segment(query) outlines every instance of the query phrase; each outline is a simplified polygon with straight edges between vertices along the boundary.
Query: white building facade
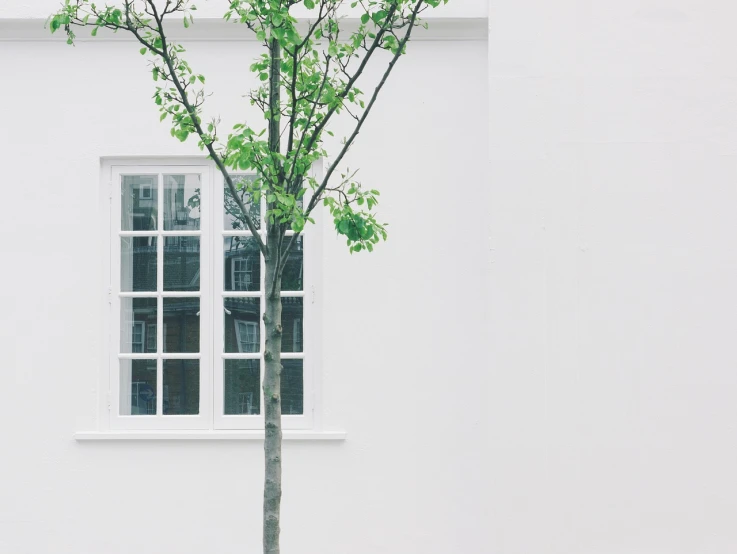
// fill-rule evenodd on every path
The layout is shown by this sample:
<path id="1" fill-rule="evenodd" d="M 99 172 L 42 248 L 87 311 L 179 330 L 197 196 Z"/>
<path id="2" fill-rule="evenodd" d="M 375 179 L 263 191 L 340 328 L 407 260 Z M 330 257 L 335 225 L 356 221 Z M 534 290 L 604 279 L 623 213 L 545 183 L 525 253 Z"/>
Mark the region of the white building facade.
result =
<path id="1" fill-rule="evenodd" d="M 367 185 L 381 189 L 380 219 L 389 222 L 389 240 L 370 255 L 350 255 L 325 216 L 305 236 L 302 271 L 290 292 L 292 363 L 301 377 L 285 435 L 282 543 L 284 553 L 357 554 L 717 554 L 737 552 L 737 421 L 736 290 L 737 123 L 734 6 L 726 1 L 520 2 L 453 0 L 427 17 L 431 29 L 415 36 L 346 161 Z M 245 233 L 225 227 L 219 178 L 191 140 L 181 145 L 157 119 L 150 73 L 135 44 L 116 36 L 81 41 L 72 49 L 42 27 L 58 0 L 10 1 L 0 7 L 0 157 L 6 182 L 0 230 L 0 349 L 4 360 L 0 404 L 4 444 L 0 464 L 0 553 L 260 552 L 263 456 L 252 379 L 226 386 L 226 361 L 243 373 L 258 356 L 260 336 L 248 305 L 261 278 L 246 252 Z M 242 29 L 215 22 L 223 9 L 215 0 L 202 4 L 193 28 L 178 32 L 193 67 L 208 78 L 208 115 L 221 115 L 224 128 L 251 113 L 243 94 L 254 85 L 248 68 L 259 47 Z M 168 280 L 165 243 L 181 252 L 182 279 Z M 198 351 L 177 347 L 193 319 L 200 318 Z M 200 188 L 202 209 L 184 213 L 179 191 Z M 134 241 L 162 258 L 125 266 Z M 130 420 L 165 413 L 176 416 L 158 430 Z M 115 194 L 129 175 L 133 208 Z M 201 398 L 196 419 L 190 412 L 195 389 Z M 136 312 L 135 296 L 155 299 Z M 186 267 L 195 251 L 201 273 Z M 159 380 L 141 378 L 147 366 Z M 145 290 L 128 290 L 139 277 Z M 347 125 L 336 129 L 335 149 Z"/>

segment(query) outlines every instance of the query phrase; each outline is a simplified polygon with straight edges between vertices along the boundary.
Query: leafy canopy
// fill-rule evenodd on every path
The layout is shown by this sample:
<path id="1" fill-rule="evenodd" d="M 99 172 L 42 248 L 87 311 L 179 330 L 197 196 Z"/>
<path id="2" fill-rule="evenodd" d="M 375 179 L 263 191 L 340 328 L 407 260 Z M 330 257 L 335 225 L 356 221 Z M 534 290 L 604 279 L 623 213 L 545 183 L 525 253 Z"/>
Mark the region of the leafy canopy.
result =
<path id="1" fill-rule="evenodd" d="M 345 237 L 351 252 L 370 251 L 379 240 L 387 238 L 385 226 L 376 220 L 374 212 L 380 192 L 365 188 L 355 179 L 356 172 L 347 171 L 334 180 L 335 170 L 356 138 L 377 97 L 399 57 L 404 54 L 413 29 L 420 24 L 420 14 L 429 7 L 436 7 L 447 0 L 356 0 L 349 6 L 362 12 L 348 32 L 339 15 L 343 0 L 229 0 L 224 19 L 247 26 L 266 49 L 249 67 L 258 85 L 247 95 L 263 116 L 263 122 L 239 122 L 222 138 L 218 118 L 203 122 L 206 77 L 195 71 L 184 58 L 185 48 L 167 38 L 163 21 L 177 17 L 186 28 L 192 24 L 196 7 L 187 0 L 125 0 L 117 5 L 101 6 L 87 0 L 65 0 L 62 8 L 49 19 L 50 31 L 65 30 L 68 44 L 74 44 L 76 27 L 90 27 L 93 37 L 102 29 L 128 32 L 140 43 L 140 53 L 149 57 L 155 89 L 153 97 L 162 121 L 169 118 L 172 136 L 184 142 L 192 135 L 219 167 L 249 229 L 255 232 L 255 224 L 245 203 L 246 194 L 257 202 L 264 196 L 267 203 L 266 219 L 269 224 L 300 233 L 319 201 L 330 210 L 337 232 Z M 332 134 L 327 125 L 338 115 L 351 118 L 355 125 L 319 181 L 309 173 L 314 162 L 329 155 L 323 144 L 324 133 Z M 369 62 L 381 51 L 392 56 L 380 81 L 368 96 L 357 84 Z M 310 11 L 309 21 L 300 23 L 292 14 L 293 8 L 301 4 Z M 229 171 L 254 171 L 257 178 L 235 182 Z M 259 247 L 268 256 L 270 246 L 261 242 Z M 278 253 L 285 259 L 289 248 Z M 303 199 L 309 189 L 309 203 Z"/>

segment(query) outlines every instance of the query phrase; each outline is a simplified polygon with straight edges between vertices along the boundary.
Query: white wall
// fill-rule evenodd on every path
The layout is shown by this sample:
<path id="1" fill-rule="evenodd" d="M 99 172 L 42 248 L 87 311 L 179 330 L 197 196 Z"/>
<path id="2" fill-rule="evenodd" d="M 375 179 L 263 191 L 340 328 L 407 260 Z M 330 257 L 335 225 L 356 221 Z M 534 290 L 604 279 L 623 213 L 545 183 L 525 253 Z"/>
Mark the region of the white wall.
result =
<path id="1" fill-rule="evenodd" d="M 486 243 L 483 203 L 442 191 L 455 188 L 480 195 L 486 183 L 486 42 L 416 42 L 398 68 L 351 155 L 352 167 L 361 166 L 363 180 L 383 190 L 381 213 L 390 223 L 390 240 L 370 256 L 348 255 L 342 242 L 326 229 L 323 362 L 324 427 L 349 432 L 343 443 L 286 443 L 283 552 L 337 554 L 478 552 L 484 542 L 487 471 L 482 455 L 485 395 L 477 380 L 485 369 L 485 286 Z M 107 362 L 100 335 L 99 307 L 102 301 L 98 213 L 100 156 L 200 154 L 195 145 L 173 142 L 150 100 L 153 85 L 144 60 L 133 43 L 95 41 L 68 47 L 61 40 L 52 42 L 0 42 L 0 64 L 3 74 L 0 143 L 4 214 L 0 221 L 0 254 L 4 270 L 0 282 L 0 343 L 4 376 L 0 397 L 3 444 L 0 459 L 0 553 L 250 553 L 259 551 L 262 468 L 261 442 L 75 443 L 73 432 L 95 429 L 97 374 Z M 247 67 L 255 53 L 255 43 L 193 43 L 191 64 L 206 73 L 216 111 L 231 119 L 246 112 Z"/>
<path id="2" fill-rule="evenodd" d="M 0 8 L 0 18 L 40 18 L 44 19 L 57 10 L 64 0 L 4 0 Z M 439 18 L 477 18 L 486 16 L 488 4 L 485 0 L 452 0 L 440 9 L 431 9 L 424 14 L 427 19 Z M 221 18 L 227 9 L 229 2 L 225 0 L 194 0 L 189 3 L 196 5 L 198 18 Z M 116 4 L 114 0 L 106 2 L 97 2 L 98 5 Z M 346 2 L 346 8 L 351 3 Z"/>
<path id="3" fill-rule="evenodd" d="M 627 0 L 620 2 L 493 1 L 490 6 L 490 89 L 492 282 L 490 341 L 492 346 L 490 394 L 493 451 L 489 552 L 509 554 L 701 554 L 737 552 L 737 409 L 737 354 L 734 347 L 737 328 L 737 217 L 737 35 L 733 32 L 737 9 L 733 2 L 686 0 Z"/>

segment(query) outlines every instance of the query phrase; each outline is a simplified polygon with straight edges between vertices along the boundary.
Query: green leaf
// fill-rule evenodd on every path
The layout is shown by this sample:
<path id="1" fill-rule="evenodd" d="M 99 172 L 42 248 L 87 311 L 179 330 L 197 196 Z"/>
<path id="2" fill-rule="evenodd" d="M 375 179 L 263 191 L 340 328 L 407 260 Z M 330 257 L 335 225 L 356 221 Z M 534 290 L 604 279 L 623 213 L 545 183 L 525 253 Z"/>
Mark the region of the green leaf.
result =
<path id="1" fill-rule="evenodd" d="M 91 32 L 91 36 L 96 36 L 98 31 L 99 27 L 94 27 Z"/>
<path id="2" fill-rule="evenodd" d="M 188 19 L 186 16 L 183 20 L 185 29 L 186 28 L 189 28 L 190 24 Z"/>
<path id="3" fill-rule="evenodd" d="M 282 15 L 278 14 L 274 14 L 272 17 L 272 22 L 276 27 L 280 26 L 283 21 Z"/>
<path id="4" fill-rule="evenodd" d="M 266 35 L 264 31 L 263 30 L 259 30 L 256 34 L 258 40 L 260 41 L 264 41 L 266 37 Z"/>
<path id="5" fill-rule="evenodd" d="M 341 220 L 338 225 L 338 231 L 342 234 L 347 234 L 350 230 L 350 222 L 347 220 Z"/>
<path id="6" fill-rule="evenodd" d="M 370 15 L 366 13 L 364 13 L 361 17 L 361 23 L 364 24 L 368 23 L 368 22 L 370 19 Z"/>
<path id="7" fill-rule="evenodd" d="M 306 8 L 311 10 L 312 9 L 315 7 L 315 4 L 313 0 L 305 0 L 304 3 L 304 4 Z"/>

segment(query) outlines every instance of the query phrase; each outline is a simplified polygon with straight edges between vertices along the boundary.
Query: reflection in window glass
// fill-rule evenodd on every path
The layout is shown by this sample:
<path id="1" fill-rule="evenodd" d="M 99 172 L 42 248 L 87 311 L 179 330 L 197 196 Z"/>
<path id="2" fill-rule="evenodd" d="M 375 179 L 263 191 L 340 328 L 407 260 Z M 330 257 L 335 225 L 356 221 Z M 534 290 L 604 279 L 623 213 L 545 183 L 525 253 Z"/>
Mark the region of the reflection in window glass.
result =
<path id="1" fill-rule="evenodd" d="M 260 298 L 224 298 L 224 345 L 226 353 L 233 353 L 242 352 L 251 353 L 260 351 Z"/>
<path id="2" fill-rule="evenodd" d="M 241 210 L 232 195 L 229 188 L 226 183 L 224 194 L 224 230 L 229 231 L 249 231 Z M 245 190 L 247 183 L 252 182 L 256 177 L 252 175 L 238 175 L 232 177 L 239 194 L 239 197 L 248 210 L 248 213 L 257 229 L 261 228 L 260 211 L 260 207 L 259 203 L 252 203 L 250 196 Z"/>
<path id="3" fill-rule="evenodd" d="M 127 175 L 122 177 L 121 202 L 121 230 L 126 231 L 140 231 L 157 230 L 158 196 L 157 175 L 139 175 L 135 176 Z"/>
<path id="4" fill-rule="evenodd" d="M 194 231 L 200 229 L 200 220 L 201 180 L 199 174 L 182 174 L 180 175 L 164 175 L 164 230 L 179 230 Z"/>
<path id="5" fill-rule="evenodd" d="M 153 353 L 157 353 L 157 327 L 156 323 L 148 323 L 146 330 L 146 352 Z"/>
<path id="6" fill-rule="evenodd" d="M 194 353 L 199 352 L 200 346 L 200 300 L 196 297 L 189 298 L 163 298 L 164 337 L 164 352 L 173 353 Z"/>
<path id="7" fill-rule="evenodd" d="M 199 413 L 200 393 L 199 360 L 170 360 L 163 360 L 163 411 L 165 415 L 195 415 Z"/>
<path id="8" fill-rule="evenodd" d="M 224 361 L 224 414 L 229 415 L 256 415 L 260 413 L 260 360 L 235 360 L 229 359 Z"/>
<path id="9" fill-rule="evenodd" d="M 282 360 L 281 386 L 282 406 L 282 413 L 288 415 L 297 415 L 303 413 L 303 360 Z"/>
<path id="10" fill-rule="evenodd" d="M 121 242 L 121 292 L 137 292 L 156 291 L 157 285 L 157 237 L 122 237 Z"/>
<path id="11" fill-rule="evenodd" d="M 120 361 L 120 415 L 156 415 L 156 401 L 157 379 L 156 360 L 125 359 Z"/>
<path id="12" fill-rule="evenodd" d="M 166 236 L 164 240 L 164 291 L 197 291 L 200 287 L 200 238 L 196 236 Z"/>
<path id="13" fill-rule="evenodd" d="M 144 352 L 144 348 L 147 344 L 145 334 L 149 326 L 156 326 L 157 318 L 157 298 L 121 298 L 121 331 L 120 344 L 122 353 L 140 353 Z"/>
<path id="14" fill-rule="evenodd" d="M 282 352 L 302 352 L 303 348 L 303 301 L 302 297 L 282 297 Z"/>
<path id="15" fill-rule="evenodd" d="M 304 257 L 303 244 L 303 237 L 300 236 L 290 252 L 284 267 L 281 290 L 284 291 L 303 291 L 303 261 Z"/>
<path id="16" fill-rule="evenodd" d="M 256 239 L 252 237 L 224 237 L 224 290 L 231 291 L 259 291 L 261 279 L 260 250 Z"/>

